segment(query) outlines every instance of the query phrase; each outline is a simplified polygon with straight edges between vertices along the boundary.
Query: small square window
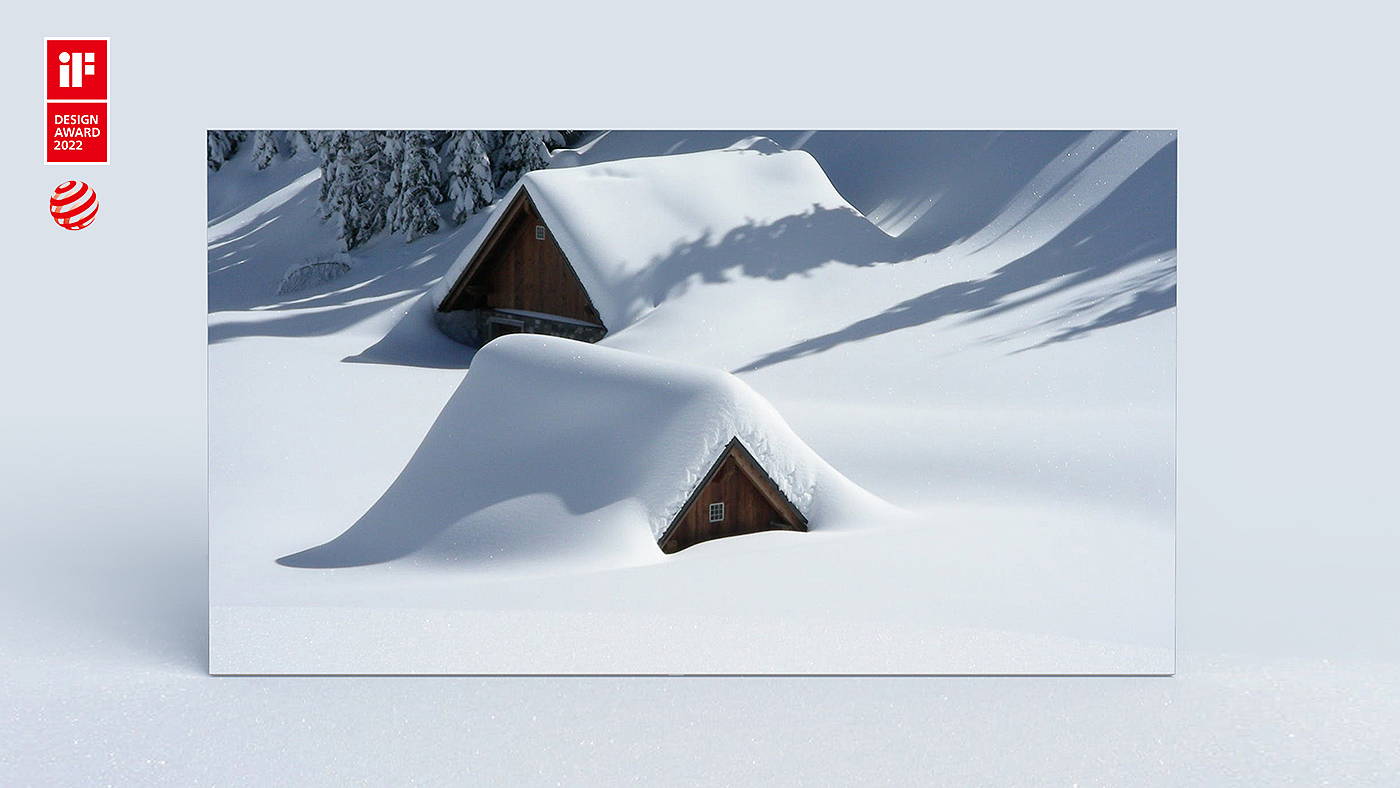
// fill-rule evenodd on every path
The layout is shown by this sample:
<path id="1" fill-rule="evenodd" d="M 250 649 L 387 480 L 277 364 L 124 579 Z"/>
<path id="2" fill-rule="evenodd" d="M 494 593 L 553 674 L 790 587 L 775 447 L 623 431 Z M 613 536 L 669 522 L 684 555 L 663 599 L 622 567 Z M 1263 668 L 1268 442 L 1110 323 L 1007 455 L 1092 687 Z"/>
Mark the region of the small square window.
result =
<path id="1" fill-rule="evenodd" d="M 535 229 L 535 236 L 536 240 L 545 240 L 545 227 L 542 225 L 537 225 Z"/>
<path id="2" fill-rule="evenodd" d="M 724 503 L 720 502 L 721 503 L 712 503 L 709 507 L 709 522 L 719 522 L 724 520 Z"/>

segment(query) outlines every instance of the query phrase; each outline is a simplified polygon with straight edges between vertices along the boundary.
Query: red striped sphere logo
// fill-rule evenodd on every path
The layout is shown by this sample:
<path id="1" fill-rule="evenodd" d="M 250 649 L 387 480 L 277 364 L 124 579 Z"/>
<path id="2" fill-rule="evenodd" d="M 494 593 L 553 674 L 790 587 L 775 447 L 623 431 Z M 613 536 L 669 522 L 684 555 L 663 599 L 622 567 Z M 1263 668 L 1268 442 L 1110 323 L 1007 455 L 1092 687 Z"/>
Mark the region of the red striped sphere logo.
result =
<path id="1" fill-rule="evenodd" d="M 85 182 L 71 180 L 58 185 L 50 200 L 51 216 L 59 226 L 69 230 L 80 230 L 91 224 L 99 207 L 95 191 Z"/>

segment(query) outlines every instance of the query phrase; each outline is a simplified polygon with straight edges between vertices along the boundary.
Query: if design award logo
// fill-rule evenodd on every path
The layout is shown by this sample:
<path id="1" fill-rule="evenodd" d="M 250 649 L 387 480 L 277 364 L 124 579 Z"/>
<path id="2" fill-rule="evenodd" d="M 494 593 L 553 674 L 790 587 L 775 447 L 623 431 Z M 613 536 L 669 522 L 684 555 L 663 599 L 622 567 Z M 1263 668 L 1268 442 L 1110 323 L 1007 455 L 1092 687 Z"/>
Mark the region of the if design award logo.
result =
<path id="1" fill-rule="evenodd" d="M 46 105 L 48 134 L 46 164 L 108 164 L 107 126 L 109 65 L 108 60 L 109 40 L 105 38 L 47 38 L 45 42 Z"/>

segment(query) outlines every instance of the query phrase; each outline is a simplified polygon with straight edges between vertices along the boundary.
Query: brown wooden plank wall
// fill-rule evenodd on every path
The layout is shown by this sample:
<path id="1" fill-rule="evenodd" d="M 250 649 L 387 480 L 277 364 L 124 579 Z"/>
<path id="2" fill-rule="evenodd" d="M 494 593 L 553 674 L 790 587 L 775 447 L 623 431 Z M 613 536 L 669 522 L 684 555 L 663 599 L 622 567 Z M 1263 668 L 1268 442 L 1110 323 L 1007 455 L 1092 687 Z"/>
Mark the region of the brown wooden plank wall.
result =
<path id="1" fill-rule="evenodd" d="M 707 540 L 767 530 L 792 529 L 796 527 L 782 522 L 781 515 L 737 466 L 736 459 L 731 453 L 724 461 L 716 473 L 696 497 L 662 545 L 663 552 L 671 553 Z M 709 505 L 718 502 L 725 503 L 725 517 L 722 522 L 709 523 Z"/>
<path id="2" fill-rule="evenodd" d="M 546 227 L 545 240 L 536 239 L 536 226 L 544 225 L 529 200 L 511 222 L 473 280 L 487 287 L 486 305 L 495 308 L 517 309 L 561 316 L 598 324 L 598 316 L 590 311 L 588 298 L 560 249 Z"/>

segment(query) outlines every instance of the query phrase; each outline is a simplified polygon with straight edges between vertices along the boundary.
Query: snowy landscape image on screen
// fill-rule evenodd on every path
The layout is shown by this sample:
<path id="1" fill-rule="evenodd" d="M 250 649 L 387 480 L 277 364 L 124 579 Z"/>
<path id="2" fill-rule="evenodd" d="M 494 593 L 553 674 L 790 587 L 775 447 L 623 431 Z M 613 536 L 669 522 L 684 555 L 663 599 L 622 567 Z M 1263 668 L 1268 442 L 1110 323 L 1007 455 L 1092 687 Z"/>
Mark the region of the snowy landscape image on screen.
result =
<path id="1" fill-rule="evenodd" d="M 208 133 L 210 668 L 213 673 L 816 674 L 1166 674 L 1174 672 L 1174 606 L 1177 140 L 1173 131 L 212 131 Z"/>

